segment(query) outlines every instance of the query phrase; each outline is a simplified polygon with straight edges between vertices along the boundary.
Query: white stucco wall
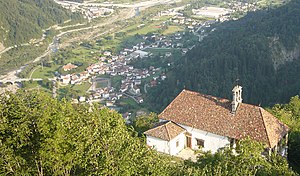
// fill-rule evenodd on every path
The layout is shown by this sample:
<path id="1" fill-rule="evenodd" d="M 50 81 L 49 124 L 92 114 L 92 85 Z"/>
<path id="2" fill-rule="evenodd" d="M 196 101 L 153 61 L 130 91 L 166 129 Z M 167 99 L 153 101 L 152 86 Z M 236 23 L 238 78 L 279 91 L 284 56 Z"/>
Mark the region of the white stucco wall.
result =
<path id="1" fill-rule="evenodd" d="M 171 155 L 175 155 L 179 153 L 179 152 L 185 148 L 185 136 L 183 131 L 181 134 L 180 134 L 176 137 L 169 141 L 167 141 L 157 138 L 147 135 L 146 134 L 147 141 L 147 145 L 153 147 L 153 149 L 154 149 L 160 152 L 166 153 Z M 177 141 L 179 141 L 179 145 L 177 147 L 176 145 Z"/>
<path id="2" fill-rule="evenodd" d="M 165 153 L 170 154 L 170 151 L 168 141 L 167 141 L 157 138 L 147 135 L 146 134 L 147 144 L 147 145 L 153 147 L 153 149 L 157 150 L 157 151 Z"/>
<path id="3" fill-rule="evenodd" d="M 196 137 L 198 139 L 204 140 L 204 147 L 201 149 L 204 151 L 210 151 L 213 153 L 217 152 L 218 149 L 230 144 L 229 140 L 227 137 L 218 135 L 204 131 L 200 130 L 190 127 L 184 125 L 178 124 L 179 125 L 186 129 L 187 131 L 188 132 L 192 134 L 191 143 L 192 149 L 194 149 L 196 150 L 200 148 L 197 145 Z"/>
<path id="4" fill-rule="evenodd" d="M 179 153 L 179 152 L 185 148 L 185 142 L 186 144 L 184 132 L 180 134 L 169 142 L 170 146 L 170 155 L 175 155 Z M 176 143 L 176 142 L 179 141 L 179 144 L 177 148 Z"/>

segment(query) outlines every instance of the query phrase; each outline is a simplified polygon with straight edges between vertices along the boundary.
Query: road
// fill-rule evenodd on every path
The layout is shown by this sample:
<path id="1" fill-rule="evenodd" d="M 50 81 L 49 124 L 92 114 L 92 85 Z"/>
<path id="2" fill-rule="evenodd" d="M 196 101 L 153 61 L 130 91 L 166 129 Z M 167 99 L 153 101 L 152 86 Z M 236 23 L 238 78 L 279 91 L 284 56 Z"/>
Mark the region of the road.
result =
<path id="1" fill-rule="evenodd" d="M 0 55 L 14 48 L 25 46 L 29 46 L 31 44 L 27 43 L 23 43 L 25 44 L 16 45 L 8 47 L 1 51 L 0 50 Z"/>

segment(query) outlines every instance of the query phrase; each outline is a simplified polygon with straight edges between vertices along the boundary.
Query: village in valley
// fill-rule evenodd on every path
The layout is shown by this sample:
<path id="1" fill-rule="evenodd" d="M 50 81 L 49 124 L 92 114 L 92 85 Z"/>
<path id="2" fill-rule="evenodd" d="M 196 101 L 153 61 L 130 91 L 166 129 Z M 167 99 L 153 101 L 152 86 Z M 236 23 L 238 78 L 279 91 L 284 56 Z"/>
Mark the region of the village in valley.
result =
<path id="1" fill-rule="evenodd" d="M 114 102 L 125 97 L 134 100 L 138 105 L 144 102 L 143 97 L 143 93 L 147 93 L 147 89 L 156 86 L 166 79 L 167 77 L 163 70 L 165 68 L 150 66 L 147 68 L 136 68 L 130 64 L 132 61 L 145 60 L 155 57 L 153 53 L 149 52 L 149 50 L 154 49 L 167 51 L 169 52 L 163 52 L 159 59 L 166 59 L 172 57 L 173 53 L 171 52 L 173 48 L 182 55 L 183 55 L 191 48 L 185 47 L 181 41 L 186 32 L 178 32 L 173 35 L 167 36 L 156 34 L 149 36 L 143 36 L 143 40 L 147 41 L 151 41 L 151 43 L 147 45 L 143 41 L 129 48 L 125 48 L 117 54 L 115 54 L 110 51 L 104 51 L 98 58 L 98 62 L 92 64 L 86 67 L 84 71 L 77 73 L 76 72 L 71 74 L 69 72 L 79 67 L 79 66 L 73 63 L 68 63 L 62 66 L 62 74 L 57 74 L 56 78 L 60 87 L 71 85 L 79 85 L 87 82 L 91 85 L 86 94 L 72 100 L 75 103 L 84 102 L 88 103 L 95 102 L 100 102 L 110 108 L 118 109 Z M 119 82 L 116 87 L 113 87 L 111 82 L 113 77 L 117 77 Z M 171 62 L 166 65 L 171 66 Z"/>
<path id="2" fill-rule="evenodd" d="M 146 108 L 141 108 L 144 102 L 145 95 L 151 87 L 155 87 L 167 78 L 166 70 L 172 66 L 176 60 L 182 58 L 188 51 L 192 49 L 208 35 L 216 30 L 213 24 L 238 19 L 232 14 L 256 10 L 256 4 L 238 2 L 236 3 L 229 3 L 223 2 L 224 8 L 207 6 L 199 8 L 193 7 L 189 4 L 161 11 L 153 16 L 150 21 L 146 21 L 143 23 L 133 24 L 112 34 L 108 34 L 105 38 L 113 38 L 106 41 L 112 42 L 120 36 L 122 40 L 126 37 L 138 39 L 117 50 L 109 48 L 104 48 L 100 46 L 104 40 L 100 39 L 95 42 L 100 42 L 98 48 L 93 47 L 87 42 L 80 42 L 79 46 L 87 48 L 84 52 L 88 52 L 88 58 L 89 62 L 82 58 L 79 59 L 66 57 L 65 61 L 60 61 L 54 58 L 54 62 L 52 61 L 34 68 L 30 73 L 30 79 L 35 77 L 44 79 L 55 80 L 53 87 L 53 95 L 67 98 L 67 93 L 74 87 L 84 87 L 79 94 L 77 89 L 69 96 L 73 103 L 89 103 L 98 102 L 112 109 L 120 111 L 128 122 L 131 112 L 135 115 L 145 113 Z M 109 16 L 115 12 L 114 8 L 107 6 L 103 7 L 97 6 L 84 6 L 80 4 L 66 1 L 58 1 L 62 6 L 69 9 L 83 13 L 89 21 L 95 18 Z M 54 55 L 61 52 L 59 48 L 61 37 L 55 37 L 53 46 L 50 47 Z M 135 109 L 122 107 L 127 104 L 134 104 Z M 138 9 L 134 9 L 137 10 L 136 15 L 140 15 Z M 26 87 L 33 88 L 26 83 Z M 137 64 L 142 62 L 147 64 Z M 53 66 L 55 62 L 57 66 Z"/>
<path id="3" fill-rule="evenodd" d="M 168 35 L 164 35 L 160 33 L 148 33 L 141 36 L 142 40 L 134 45 L 124 48 L 117 53 L 107 50 L 99 54 L 98 61 L 86 67 L 84 71 L 79 73 L 65 74 L 58 74 L 56 78 L 61 86 L 68 85 L 82 84 L 84 82 L 88 82 L 91 86 L 87 91 L 85 95 L 73 99 L 73 103 L 85 102 L 89 103 L 94 102 L 99 102 L 110 108 L 118 110 L 119 108 L 116 102 L 123 98 L 129 98 L 138 104 L 142 104 L 144 100 L 143 94 L 147 94 L 147 89 L 156 86 L 166 79 L 168 79 L 163 67 L 155 67 L 151 65 L 146 68 L 135 68 L 131 63 L 132 61 L 147 60 L 154 57 L 160 57 L 161 60 L 166 60 L 172 56 L 174 51 L 180 53 L 179 57 L 186 54 L 189 50 L 193 48 L 198 41 L 200 41 L 211 32 L 215 30 L 210 26 L 216 22 L 221 22 L 231 19 L 231 14 L 237 9 L 231 10 L 223 8 L 209 7 L 198 9 L 192 9 L 193 16 L 198 16 L 205 17 L 210 20 L 204 20 L 195 18 L 187 17 L 181 12 L 186 6 L 175 8 L 159 12 L 153 19 L 153 21 L 158 21 L 162 18 L 167 17 L 165 21 L 160 21 L 160 24 L 153 27 L 162 29 L 174 26 L 178 26 L 182 27 L 180 31 L 174 31 L 174 33 Z M 75 63 L 68 63 L 62 67 L 65 73 L 78 67 Z M 116 86 L 112 86 L 112 78 L 117 78 L 120 83 L 115 84 Z M 252 7 L 252 5 L 246 3 L 241 9 Z M 147 24 L 138 24 L 137 29 L 143 28 Z M 132 112 L 125 112 L 124 116 L 128 121 L 128 115 Z M 172 60 L 165 65 L 169 67 L 173 64 Z M 161 50 L 158 55 L 152 50 Z M 185 37 L 188 33 L 193 34 L 192 37 Z M 185 42 L 193 39 L 194 42 Z"/>

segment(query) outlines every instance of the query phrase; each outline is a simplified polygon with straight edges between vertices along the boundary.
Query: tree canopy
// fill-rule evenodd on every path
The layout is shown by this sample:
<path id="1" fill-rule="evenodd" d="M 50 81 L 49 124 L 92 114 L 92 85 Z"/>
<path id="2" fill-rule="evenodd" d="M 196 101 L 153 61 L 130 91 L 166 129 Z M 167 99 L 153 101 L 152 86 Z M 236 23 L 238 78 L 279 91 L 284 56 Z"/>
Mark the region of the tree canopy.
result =
<path id="1" fill-rule="evenodd" d="M 299 173 L 300 171 L 300 120 L 300 101 L 299 96 L 295 96 L 291 98 L 289 103 L 287 104 L 276 104 L 270 111 L 275 115 L 283 122 L 288 125 L 291 129 L 290 133 L 289 134 L 289 147 L 288 158 L 290 162 Z"/>
<path id="2" fill-rule="evenodd" d="M 73 105 L 65 100 L 59 101 L 52 98 L 42 93 L 28 92 L 19 92 L 16 94 L 9 94 L 0 98 L 0 174 L 9 175 L 152 175 L 168 175 L 173 172 L 169 161 L 162 158 L 153 151 L 147 148 L 144 141 L 137 137 L 137 135 L 131 128 L 127 128 L 121 115 L 106 108 L 99 109 L 94 106 L 92 112 L 89 106 L 81 105 Z"/>
<path id="3" fill-rule="evenodd" d="M 198 161 L 194 163 L 187 161 L 185 166 L 187 167 L 186 170 L 192 175 L 212 175 L 210 176 L 220 175 L 224 176 L 229 175 L 296 175 L 288 166 L 286 159 L 273 153 L 271 156 L 263 156 L 262 152 L 264 149 L 263 145 L 255 141 L 252 141 L 248 139 L 243 140 L 239 141 L 235 150 L 237 152 L 233 152 L 229 147 L 219 151 L 214 155 L 208 152 L 203 155 L 199 157 Z"/>

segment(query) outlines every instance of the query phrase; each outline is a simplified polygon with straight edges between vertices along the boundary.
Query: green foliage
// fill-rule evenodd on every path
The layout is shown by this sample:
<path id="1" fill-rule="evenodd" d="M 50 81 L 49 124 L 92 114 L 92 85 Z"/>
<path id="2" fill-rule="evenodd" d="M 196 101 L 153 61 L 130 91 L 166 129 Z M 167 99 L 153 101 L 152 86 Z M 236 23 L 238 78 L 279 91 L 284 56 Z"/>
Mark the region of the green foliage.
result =
<path id="1" fill-rule="evenodd" d="M 30 45 L 29 46 L 25 46 L 14 48 L 2 54 L 0 58 L 0 69 L 1 67 L 0 73 L 2 74 L 12 69 L 12 68 L 16 68 L 20 67 L 26 63 L 39 56 L 47 49 L 47 46 L 46 45 L 42 45 L 38 47 Z"/>
<path id="2" fill-rule="evenodd" d="M 95 105 L 90 113 L 89 106 L 79 105 L 74 105 L 64 100 L 60 101 L 53 99 L 46 95 L 34 92 L 19 92 L 16 94 L 7 94 L 1 97 L 0 102 L 0 174 L 3 175 L 173 175 L 176 171 L 167 159 L 163 159 L 154 152 L 146 147 L 143 141 L 136 137 L 135 133 L 132 129 L 125 126 L 124 121 L 120 115 L 105 108 L 99 109 Z"/>
<path id="3" fill-rule="evenodd" d="M 300 120 L 300 101 L 299 96 L 296 96 L 291 98 L 289 103 L 284 105 L 276 104 L 271 110 L 272 113 L 276 115 L 279 119 L 290 127 L 289 140 L 289 147 L 288 158 L 290 162 L 299 173 L 300 171 Z"/>
<path id="4" fill-rule="evenodd" d="M 133 125 L 135 130 L 141 134 L 142 133 L 152 128 L 153 127 L 155 126 L 153 125 L 159 121 L 157 114 L 152 112 L 153 113 L 148 114 L 144 114 L 136 117 L 134 120 Z"/>
<path id="5" fill-rule="evenodd" d="M 201 172 L 201 175 L 209 175 L 213 176 L 218 175 L 222 176 L 227 175 L 296 175 L 293 171 L 289 169 L 286 159 L 274 154 L 270 157 L 266 157 L 262 156 L 263 149 L 263 145 L 257 142 L 245 139 L 238 142 L 236 152 L 233 152 L 231 148 L 226 148 L 220 151 L 213 155 L 210 153 L 206 153 L 200 157 L 196 163 L 186 162 L 186 170 L 191 173 L 188 175 L 199 175 Z"/>

